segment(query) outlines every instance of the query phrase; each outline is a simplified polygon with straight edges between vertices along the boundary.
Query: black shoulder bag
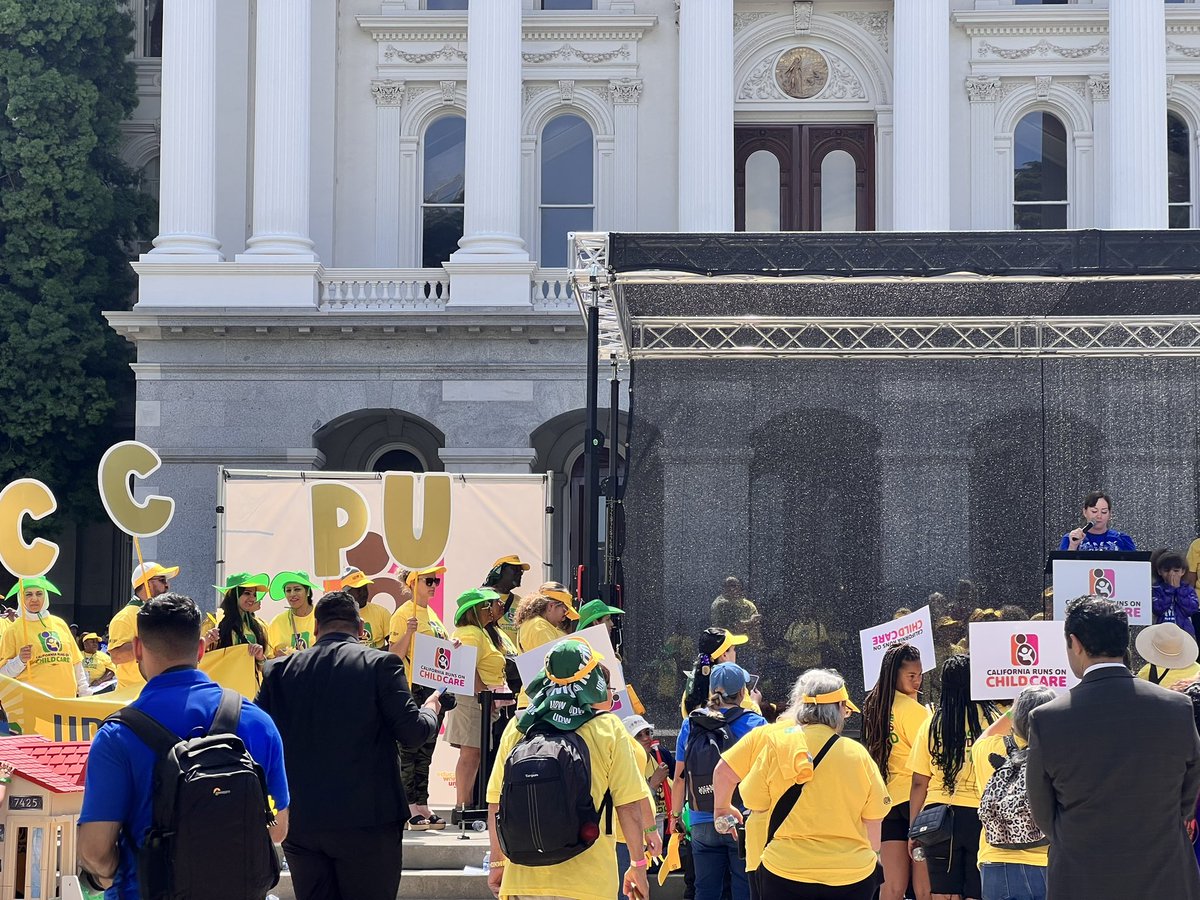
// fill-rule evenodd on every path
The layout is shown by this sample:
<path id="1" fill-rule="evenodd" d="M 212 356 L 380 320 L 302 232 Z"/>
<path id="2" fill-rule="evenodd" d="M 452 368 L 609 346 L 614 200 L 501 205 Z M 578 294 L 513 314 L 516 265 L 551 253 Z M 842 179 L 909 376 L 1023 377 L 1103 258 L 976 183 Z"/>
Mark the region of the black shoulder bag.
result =
<path id="1" fill-rule="evenodd" d="M 774 838 L 778 830 L 794 808 L 804 790 L 805 784 L 794 784 L 783 794 L 771 810 L 766 841 L 763 848 L 763 853 Z M 813 760 L 814 778 L 816 769 L 840 736 L 835 733 L 822 748 Z"/>

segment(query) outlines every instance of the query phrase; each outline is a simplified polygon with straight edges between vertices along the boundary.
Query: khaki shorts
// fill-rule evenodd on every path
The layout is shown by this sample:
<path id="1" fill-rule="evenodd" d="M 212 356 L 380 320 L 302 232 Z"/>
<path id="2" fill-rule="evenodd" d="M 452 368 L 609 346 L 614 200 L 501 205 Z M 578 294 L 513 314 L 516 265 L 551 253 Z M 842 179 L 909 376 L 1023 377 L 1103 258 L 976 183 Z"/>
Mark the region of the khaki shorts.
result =
<path id="1" fill-rule="evenodd" d="M 456 695 L 456 706 L 447 713 L 446 718 L 445 736 L 448 743 L 455 748 L 480 748 L 481 708 L 476 698 L 460 695 Z M 492 717 L 493 723 L 498 717 L 498 712 L 494 710 Z"/>

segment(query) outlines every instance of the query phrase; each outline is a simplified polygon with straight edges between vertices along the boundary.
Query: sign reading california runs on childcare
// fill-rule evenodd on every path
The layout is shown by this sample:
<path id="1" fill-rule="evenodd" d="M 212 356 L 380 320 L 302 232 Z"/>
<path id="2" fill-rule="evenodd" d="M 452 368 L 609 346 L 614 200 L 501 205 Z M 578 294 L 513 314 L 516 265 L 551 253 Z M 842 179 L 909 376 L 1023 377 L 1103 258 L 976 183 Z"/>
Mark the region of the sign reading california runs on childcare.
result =
<path id="1" fill-rule="evenodd" d="M 475 695 L 475 673 L 477 649 L 468 645 L 456 646 L 452 643 L 423 634 L 415 634 L 413 648 L 413 682 L 438 689 L 444 688 L 454 694 Z"/>
<path id="2" fill-rule="evenodd" d="M 971 623 L 969 631 L 971 658 L 972 699 L 1012 700 L 1026 687 L 1048 687 L 1065 692 L 1079 682 L 1069 667 L 1061 622 L 1025 622 Z"/>

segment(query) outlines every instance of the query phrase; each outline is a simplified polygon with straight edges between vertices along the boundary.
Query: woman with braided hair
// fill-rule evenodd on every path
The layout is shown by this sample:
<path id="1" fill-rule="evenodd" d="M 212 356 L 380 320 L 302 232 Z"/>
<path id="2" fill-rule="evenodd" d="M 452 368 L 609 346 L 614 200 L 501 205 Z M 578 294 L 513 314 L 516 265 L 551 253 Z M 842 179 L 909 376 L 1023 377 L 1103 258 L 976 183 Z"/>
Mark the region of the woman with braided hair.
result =
<path id="1" fill-rule="evenodd" d="M 923 677 L 920 651 L 912 644 L 903 643 L 890 647 L 884 655 L 876 685 L 867 695 L 863 707 L 862 741 L 886 783 L 892 806 L 882 823 L 881 836 L 881 857 L 885 879 L 880 895 L 881 900 L 903 900 L 911 878 L 918 898 L 928 898 L 930 889 L 926 866 L 921 863 L 910 864 L 908 845 L 912 775 L 908 762 L 916 733 L 930 717 L 930 711 L 917 700 Z"/>
<path id="2" fill-rule="evenodd" d="M 995 704 L 989 701 L 978 703 L 971 700 L 969 656 L 955 655 L 948 658 L 941 669 L 942 691 L 932 718 L 923 724 L 916 733 L 908 765 L 913 774 L 909 808 L 914 812 L 939 804 L 950 806 L 952 838 L 943 843 L 925 847 L 933 900 L 980 900 L 982 893 L 980 874 L 977 864 L 981 827 L 978 815 L 981 787 L 976 784 L 970 753 L 973 742 L 1001 715 Z M 910 849 L 916 849 L 915 842 L 910 841 Z"/>

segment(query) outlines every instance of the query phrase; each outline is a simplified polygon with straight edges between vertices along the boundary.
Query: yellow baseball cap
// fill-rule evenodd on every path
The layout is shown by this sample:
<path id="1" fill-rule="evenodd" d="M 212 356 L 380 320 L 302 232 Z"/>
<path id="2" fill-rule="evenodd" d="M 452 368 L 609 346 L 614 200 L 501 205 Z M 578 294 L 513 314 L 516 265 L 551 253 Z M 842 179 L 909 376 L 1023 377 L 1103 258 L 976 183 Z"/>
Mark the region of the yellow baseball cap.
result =
<path id="1" fill-rule="evenodd" d="M 447 568 L 443 565 L 438 565 L 427 567 L 423 569 L 410 571 L 406 577 L 405 582 L 410 588 L 415 587 L 418 578 L 430 575 L 434 575 L 444 573 Z"/>
<path id="2" fill-rule="evenodd" d="M 530 564 L 522 562 L 518 555 L 513 554 L 508 556 L 502 557 L 495 561 L 492 568 L 497 568 L 503 565 L 509 565 L 517 567 L 527 572 L 531 568 Z"/>
<path id="3" fill-rule="evenodd" d="M 85 642 L 88 640 L 95 640 L 99 641 L 100 639 L 99 635 L 94 632 L 90 632 L 85 634 L 80 638 L 80 643 Z"/>
<path id="4" fill-rule="evenodd" d="M 180 571 L 179 567 L 165 567 L 155 562 L 145 562 L 134 569 L 132 574 L 131 585 L 135 589 L 147 583 L 153 578 L 161 576 L 169 579 L 177 576 Z"/>
<path id="5" fill-rule="evenodd" d="M 365 576 L 361 569 L 351 566 L 347 566 L 342 572 L 340 578 L 340 588 L 356 588 L 365 586 L 373 583 L 373 581 Z"/>

